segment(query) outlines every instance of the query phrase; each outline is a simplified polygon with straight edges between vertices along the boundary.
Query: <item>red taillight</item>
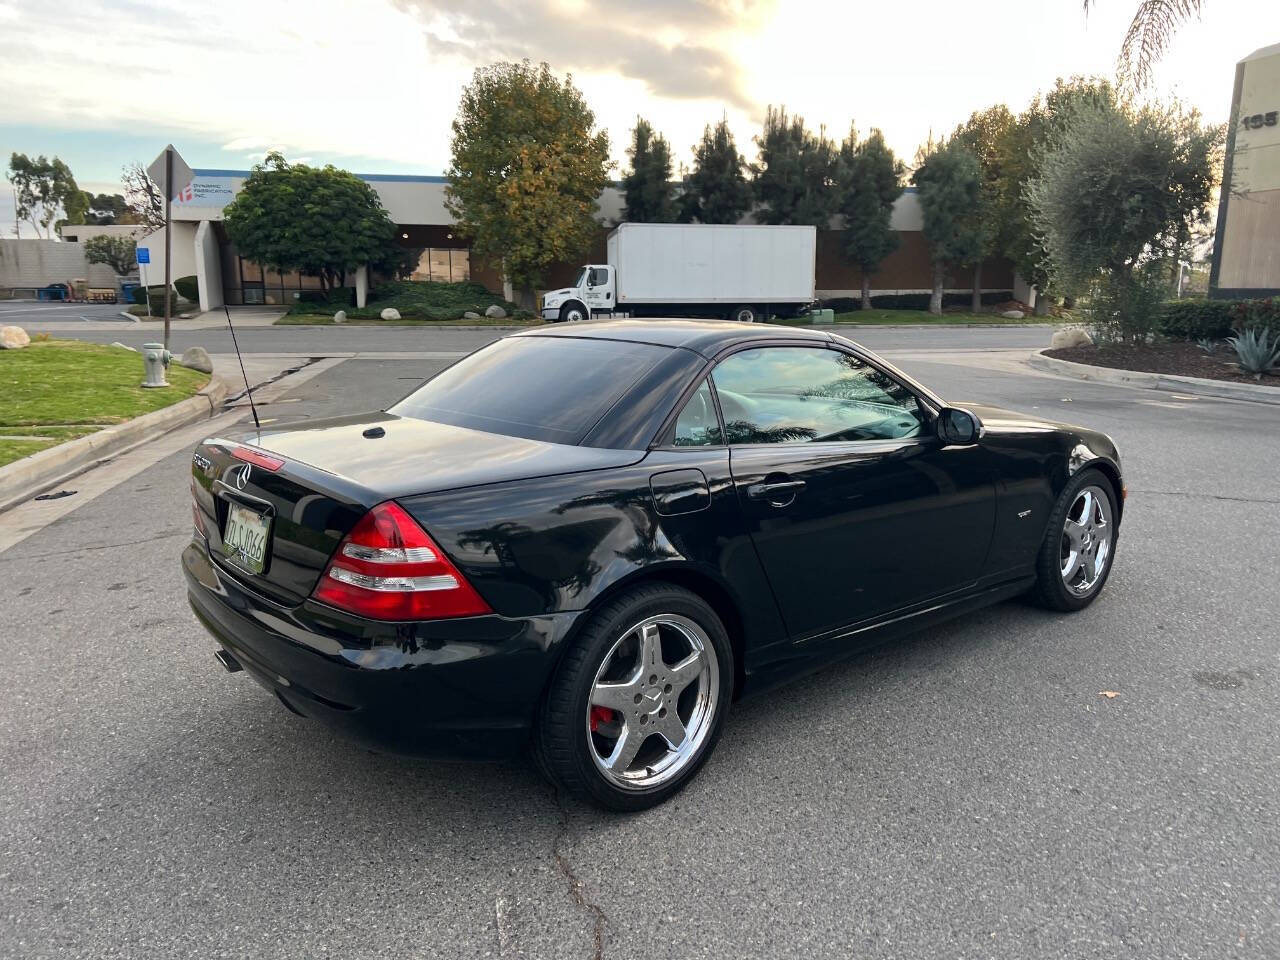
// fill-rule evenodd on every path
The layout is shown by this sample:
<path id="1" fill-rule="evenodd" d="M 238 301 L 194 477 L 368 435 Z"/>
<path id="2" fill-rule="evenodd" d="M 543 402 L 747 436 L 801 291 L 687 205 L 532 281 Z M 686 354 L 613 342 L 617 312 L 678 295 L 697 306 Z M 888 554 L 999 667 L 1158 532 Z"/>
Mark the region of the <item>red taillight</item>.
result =
<path id="1" fill-rule="evenodd" d="M 231 446 L 229 451 L 234 458 L 263 468 L 273 472 L 279 469 L 284 463 L 283 459 L 273 456 L 255 448 L 242 445 Z"/>
<path id="2" fill-rule="evenodd" d="M 493 612 L 416 521 L 400 505 L 388 500 L 366 513 L 341 543 L 313 592 L 313 599 L 361 616 L 381 620 L 421 620 L 473 616 Z"/>

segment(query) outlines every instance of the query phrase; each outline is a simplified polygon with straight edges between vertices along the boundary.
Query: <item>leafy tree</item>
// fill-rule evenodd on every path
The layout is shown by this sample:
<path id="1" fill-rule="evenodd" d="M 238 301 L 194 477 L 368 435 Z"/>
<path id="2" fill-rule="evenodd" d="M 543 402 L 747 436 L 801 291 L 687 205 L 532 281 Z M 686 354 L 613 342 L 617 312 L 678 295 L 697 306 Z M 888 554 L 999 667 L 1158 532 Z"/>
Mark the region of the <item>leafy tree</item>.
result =
<path id="1" fill-rule="evenodd" d="M 632 222 L 674 222 L 675 208 L 672 183 L 672 163 L 670 146 L 662 134 L 655 134 L 649 122 L 637 116 L 637 123 L 633 131 L 632 144 L 627 152 L 632 168 L 624 175 L 625 219 Z"/>
<path id="2" fill-rule="evenodd" d="M 726 120 L 722 120 L 714 126 L 706 125 L 701 141 L 693 148 L 694 164 L 692 171 L 684 178 L 680 206 L 680 221 L 719 224 L 737 224 L 752 205 L 752 189 L 744 174 L 745 160 L 739 152 Z"/>
<path id="3" fill-rule="evenodd" d="M 1123 39 L 1118 60 L 1120 76 L 1135 88 L 1141 89 L 1149 83 L 1152 71 L 1179 26 L 1194 16 L 1199 16 L 1203 6 L 1203 0 L 1139 0 L 1137 9 Z M 1083 0 L 1085 15 L 1097 0 Z"/>
<path id="4" fill-rule="evenodd" d="M 152 181 L 141 163 L 135 161 L 123 167 L 121 177 L 125 190 L 124 199 L 132 218 L 131 222 L 142 224 L 152 230 L 160 229 L 165 226 L 164 205 L 164 197 L 158 186 Z"/>
<path id="5" fill-rule="evenodd" d="M 536 67 L 527 62 L 501 63 L 475 70 L 471 84 L 464 90 L 452 128 L 452 163 L 447 173 L 446 206 L 455 219 L 457 231 L 471 239 L 473 255 L 501 261 L 507 278 L 521 290 L 522 306 L 532 306 L 533 288 L 541 283 L 549 264 L 581 257 L 598 234 L 596 198 L 607 182 L 609 144 L 606 132 L 593 130 L 596 118 L 569 77 L 560 82 L 545 63 Z"/>
<path id="6" fill-rule="evenodd" d="M 836 148 L 821 128 L 816 134 L 806 128 L 803 118 L 798 116 L 789 119 L 784 108 L 768 106 L 763 132 L 755 138 L 759 153 L 758 162 L 752 166 L 755 199 L 759 205 L 756 216 L 763 222 L 769 224 L 807 224 L 824 227 L 828 224 L 834 209 L 833 185 L 837 156 Z"/>
<path id="7" fill-rule="evenodd" d="M 1128 273 L 1140 262 L 1176 254 L 1189 242 L 1196 227 L 1206 223 L 1222 153 L 1225 129 L 1220 125 L 1204 125 L 1198 112 L 1156 105 L 1135 108 L 1122 103 L 1084 108 L 1074 114 L 1062 137 L 1052 140 L 1040 159 L 1040 173 L 1029 182 L 1026 192 L 1035 225 L 1047 250 L 1054 277 L 1068 284 L 1087 284 L 1101 272 Z"/>
<path id="8" fill-rule="evenodd" d="M 1224 127 L 1203 124 L 1199 113 L 1167 105 L 1092 104 L 1074 113 L 1062 136 L 1049 144 L 1040 161 L 1040 173 L 1028 183 L 1026 193 L 1055 281 L 1089 294 L 1092 301 L 1117 305 L 1105 324 L 1094 322 L 1100 333 L 1144 343 L 1155 308 L 1150 307 L 1152 276 L 1168 275 L 1168 265 L 1181 256 L 1208 219 L 1223 153 Z"/>
<path id="9" fill-rule="evenodd" d="M 85 192 L 86 202 L 85 223 L 97 225 L 130 224 L 137 222 L 127 204 L 123 194 L 93 194 Z"/>
<path id="10" fill-rule="evenodd" d="M 1037 288 L 1036 313 L 1046 314 L 1053 291 L 1046 252 L 1033 222 L 1031 207 L 1026 195 L 1026 185 L 1039 173 L 1039 159 L 1050 144 L 1058 141 L 1077 112 L 1092 105 L 1112 105 L 1118 102 L 1115 89 L 1106 79 L 1075 77 L 1066 80 L 1059 78 L 1051 90 L 1035 98 L 996 141 L 995 148 L 1006 189 L 1001 193 L 1001 203 L 1008 205 L 1002 222 L 1003 238 L 999 251 L 1012 262 L 1019 275 Z"/>
<path id="11" fill-rule="evenodd" d="M 1005 169 L 1006 151 L 1002 148 L 1015 123 L 1015 118 L 1006 105 L 999 104 L 982 111 L 973 113 L 967 122 L 956 128 L 953 137 L 973 153 L 979 164 L 981 175 L 978 203 L 973 213 L 981 223 L 984 244 L 981 255 L 973 264 L 973 286 L 971 308 L 974 313 L 981 312 L 981 279 L 982 261 L 1004 250 L 1015 227 L 1013 220 L 1018 215 L 1013 200 L 1020 186 L 1010 178 L 1011 171 Z"/>
<path id="12" fill-rule="evenodd" d="M 117 275 L 122 276 L 129 274 L 137 268 L 136 253 L 136 242 L 134 238 L 123 236 L 100 235 L 91 238 L 84 243 L 84 250 L 87 262 L 107 264 Z"/>
<path id="13" fill-rule="evenodd" d="M 18 221 L 28 221 L 35 229 L 38 237 L 51 238 L 53 224 L 61 210 L 74 211 L 82 201 L 82 195 L 68 166 L 56 156 L 50 159 L 42 155 L 34 158 L 16 152 L 11 155 L 7 176 L 15 191 L 16 216 Z"/>
<path id="14" fill-rule="evenodd" d="M 382 263 L 394 254 L 396 230 L 372 187 L 354 175 L 328 165 L 322 168 L 288 164 L 278 152 L 272 152 L 251 172 L 238 196 L 224 210 L 224 227 L 241 254 L 250 260 L 280 273 L 296 272 L 319 278 L 326 293 L 344 282 L 346 273 L 363 265 Z"/>
<path id="15" fill-rule="evenodd" d="M 904 165 L 886 144 L 881 130 L 873 129 L 869 137 L 859 142 L 853 129 L 841 146 L 837 189 L 838 209 L 845 219 L 844 254 L 862 271 L 861 304 L 863 310 L 871 309 L 871 276 L 883 259 L 896 249 L 900 241 L 898 233 L 890 228 L 893 205 L 903 192 Z"/>
<path id="16" fill-rule="evenodd" d="M 948 267 L 972 264 L 979 260 L 987 242 L 981 218 L 973 215 L 979 201 L 982 179 L 981 168 L 975 155 L 959 141 L 953 140 L 936 147 L 913 173 L 913 182 L 917 185 L 923 216 L 923 230 L 933 268 L 933 286 L 929 309 L 935 315 L 941 314 L 943 287 Z"/>

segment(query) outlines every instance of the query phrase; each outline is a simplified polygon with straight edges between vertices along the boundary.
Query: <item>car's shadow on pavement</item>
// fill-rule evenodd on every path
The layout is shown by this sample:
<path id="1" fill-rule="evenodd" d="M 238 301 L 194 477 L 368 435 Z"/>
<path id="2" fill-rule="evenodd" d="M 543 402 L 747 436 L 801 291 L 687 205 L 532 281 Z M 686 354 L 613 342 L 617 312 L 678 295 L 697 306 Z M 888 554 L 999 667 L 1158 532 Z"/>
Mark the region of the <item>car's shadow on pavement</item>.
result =
<path id="1" fill-rule="evenodd" d="M 378 752 L 329 731 L 322 724 L 290 714 L 262 688 L 246 679 L 237 693 L 214 701 L 213 714 L 192 740 L 152 745 L 160 755 L 142 767 L 163 779 L 179 768 L 184 786 L 223 796 L 219 803 L 252 810 L 254 819 L 320 817 L 331 830 L 365 832 L 373 828 L 403 835 L 444 824 L 459 826 L 496 841 L 539 823 L 553 825 L 568 811 L 591 818 L 599 812 L 565 797 L 558 797 L 524 756 L 500 763 L 442 762 Z M 1062 621 L 1017 600 L 955 620 L 886 646 L 859 653 L 773 691 L 734 703 L 718 753 L 694 782 L 699 794 L 719 792 L 726 776 L 736 780 L 779 751 L 801 759 L 824 729 L 858 724 L 857 738 L 869 747 L 902 734 L 896 709 L 887 725 L 864 715 L 869 705 L 897 702 L 903 696 L 928 713 L 930 699 L 957 709 L 958 699 L 980 695 L 970 675 L 998 677 L 1002 670 L 1016 669 L 1019 645 L 1052 636 Z M 754 781 L 752 789 L 768 791 L 771 777 Z M 808 781 L 820 772 L 790 770 Z M 171 752 L 182 755 L 182 762 L 166 767 Z"/>

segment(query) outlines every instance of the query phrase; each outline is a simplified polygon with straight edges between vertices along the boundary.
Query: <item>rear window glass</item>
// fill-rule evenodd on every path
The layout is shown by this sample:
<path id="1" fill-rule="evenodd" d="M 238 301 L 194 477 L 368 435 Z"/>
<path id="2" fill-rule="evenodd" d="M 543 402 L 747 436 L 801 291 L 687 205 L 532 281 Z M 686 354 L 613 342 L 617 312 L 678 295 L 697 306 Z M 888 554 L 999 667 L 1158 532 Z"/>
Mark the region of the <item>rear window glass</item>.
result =
<path id="1" fill-rule="evenodd" d="M 529 439 L 566 444 L 577 444 L 634 382 L 650 370 L 669 352 L 668 348 L 630 342 L 559 337 L 515 337 L 496 342 L 442 372 L 390 409 L 395 414 Z"/>

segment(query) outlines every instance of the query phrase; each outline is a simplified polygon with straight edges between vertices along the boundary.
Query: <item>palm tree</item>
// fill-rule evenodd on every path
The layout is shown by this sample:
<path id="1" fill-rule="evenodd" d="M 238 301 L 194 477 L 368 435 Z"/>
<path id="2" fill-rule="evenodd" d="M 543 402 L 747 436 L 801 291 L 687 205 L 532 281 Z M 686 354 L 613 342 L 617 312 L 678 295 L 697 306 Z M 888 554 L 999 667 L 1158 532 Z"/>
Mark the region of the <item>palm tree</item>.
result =
<path id="1" fill-rule="evenodd" d="M 1122 79 L 1132 84 L 1135 89 L 1141 89 L 1150 81 L 1151 73 L 1179 26 L 1193 16 L 1199 17 L 1204 0 L 1139 0 L 1138 7 L 1123 40 L 1119 57 L 1119 72 Z M 1086 15 L 1096 0 L 1082 0 Z"/>

